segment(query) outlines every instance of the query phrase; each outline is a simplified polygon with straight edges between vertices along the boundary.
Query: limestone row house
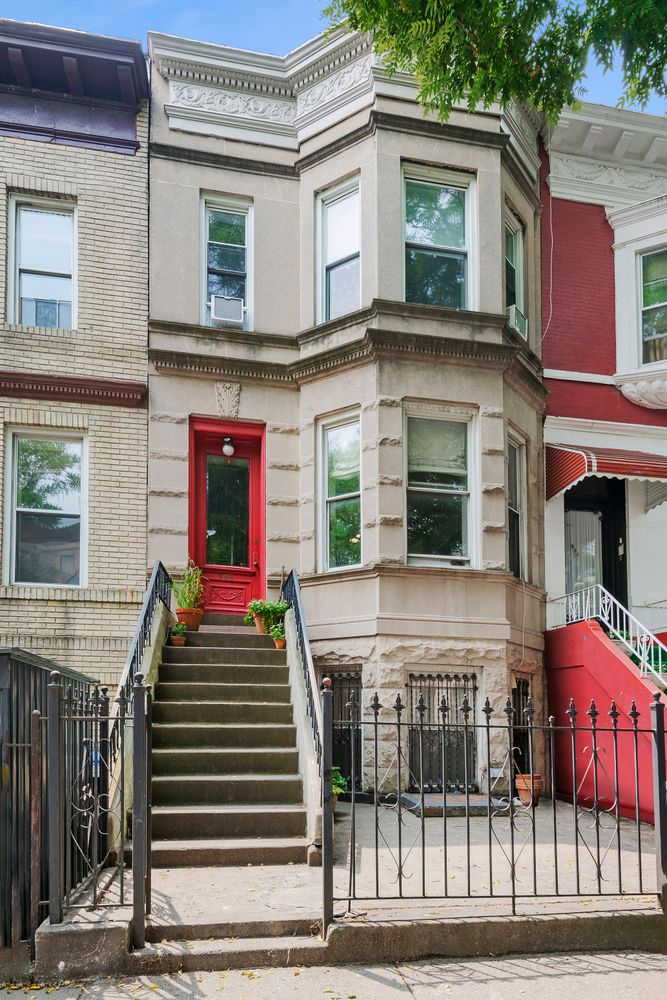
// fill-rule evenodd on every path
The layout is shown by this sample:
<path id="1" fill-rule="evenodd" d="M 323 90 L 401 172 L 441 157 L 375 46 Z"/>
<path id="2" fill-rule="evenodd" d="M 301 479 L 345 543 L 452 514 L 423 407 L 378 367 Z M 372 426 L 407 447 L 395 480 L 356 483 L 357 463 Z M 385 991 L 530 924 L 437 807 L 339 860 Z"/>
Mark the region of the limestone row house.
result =
<path id="1" fill-rule="evenodd" d="M 118 679 L 142 601 L 146 580 L 147 303 L 148 275 L 148 78 L 141 44 L 73 31 L 0 20 L 0 483 L 0 647 L 16 646 L 88 672 L 113 685 Z"/>
<path id="2" fill-rule="evenodd" d="M 298 569 L 316 664 L 345 689 L 378 690 L 385 705 L 399 694 L 408 705 L 424 690 L 433 722 L 444 688 L 456 713 L 466 692 L 480 709 L 487 694 L 498 708 L 516 685 L 543 704 L 543 413 L 546 395 L 541 381 L 539 273 L 539 122 L 521 110 L 472 114 L 458 108 L 445 125 L 423 115 L 411 77 L 387 77 L 365 38 L 339 34 L 314 38 L 283 58 L 152 33 L 148 38 L 151 64 L 148 564 L 159 558 L 176 573 L 191 555 L 206 571 L 206 608 L 223 613 L 242 612 L 250 598 L 278 593 L 283 575 Z"/>

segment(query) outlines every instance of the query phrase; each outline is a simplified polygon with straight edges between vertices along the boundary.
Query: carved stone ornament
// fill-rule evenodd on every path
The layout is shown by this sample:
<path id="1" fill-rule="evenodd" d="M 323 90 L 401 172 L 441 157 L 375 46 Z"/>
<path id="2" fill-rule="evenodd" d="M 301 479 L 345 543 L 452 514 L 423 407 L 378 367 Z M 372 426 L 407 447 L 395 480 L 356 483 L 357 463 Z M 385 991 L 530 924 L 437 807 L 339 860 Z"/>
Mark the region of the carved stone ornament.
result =
<path id="1" fill-rule="evenodd" d="M 237 420 L 239 415 L 241 385 L 237 383 L 226 383 L 218 382 L 215 387 L 216 395 L 216 405 L 218 415 Z"/>
<path id="2" fill-rule="evenodd" d="M 297 97 L 297 116 L 300 118 L 319 109 L 324 105 L 329 103 L 359 86 L 370 81 L 372 76 L 373 56 L 369 55 L 353 62 L 343 69 L 326 78 L 319 83 L 300 93 Z"/>
<path id="3" fill-rule="evenodd" d="M 651 409 L 667 409 L 667 369 L 659 372 L 638 372 L 625 375 L 619 375 L 615 376 L 616 385 L 623 395 L 635 404 Z"/>
<path id="4" fill-rule="evenodd" d="M 665 194 L 665 176 L 656 172 L 608 163 L 583 157 L 570 156 L 558 153 L 551 156 L 551 172 L 553 177 L 621 189 L 628 189 L 644 193 L 648 196 L 652 194 Z"/>
<path id="5" fill-rule="evenodd" d="M 183 83 L 171 80 L 170 85 L 170 103 L 176 107 L 218 114 L 222 116 L 268 123 L 281 126 L 289 126 L 293 124 L 296 113 L 294 102 L 272 99 L 189 83 Z"/>

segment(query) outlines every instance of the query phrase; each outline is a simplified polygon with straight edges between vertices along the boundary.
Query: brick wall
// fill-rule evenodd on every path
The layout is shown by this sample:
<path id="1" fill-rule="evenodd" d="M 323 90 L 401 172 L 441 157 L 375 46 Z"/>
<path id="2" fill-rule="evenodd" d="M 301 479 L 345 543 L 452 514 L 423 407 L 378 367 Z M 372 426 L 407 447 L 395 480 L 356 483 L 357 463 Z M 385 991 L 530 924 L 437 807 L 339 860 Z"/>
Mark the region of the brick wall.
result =
<path id="1" fill-rule="evenodd" d="M 541 230 L 543 363 L 546 368 L 601 374 L 613 374 L 616 370 L 614 259 L 612 247 L 613 232 L 606 219 L 605 207 L 551 198 L 546 181 L 548 174 L 548 159 L 542 154 L 542 197 L 544 206 Z"/>
<path id="2" fill-rule="evenodd" d="M 134 156 L 0 137 L 0 369 L 147 381 L 147 113 L 144 109 L 138 119 L 139 152 Z M 93 675 L 113 687 L 119 678 L 142 601 L 146 582 L 147 411 L 101 405 L 0 398 L 0 480 L 5 495 L 8 478 L 5 447 L 9 429 L 69 431 L 87 438 L 88 464 L 87 521 L 88 573 L 86 587 L 8 586 L 6 502 L 0 504 L 0 562 L 4 568 L 0 588 L 0 646 L 17 645 Z M 78 310 L 77 329 L 72 331 L 26 327 L 4 322 L 7 315 L 6 291 L 8 198 L 12 193 L 61 198 L 76 203 Z"/>

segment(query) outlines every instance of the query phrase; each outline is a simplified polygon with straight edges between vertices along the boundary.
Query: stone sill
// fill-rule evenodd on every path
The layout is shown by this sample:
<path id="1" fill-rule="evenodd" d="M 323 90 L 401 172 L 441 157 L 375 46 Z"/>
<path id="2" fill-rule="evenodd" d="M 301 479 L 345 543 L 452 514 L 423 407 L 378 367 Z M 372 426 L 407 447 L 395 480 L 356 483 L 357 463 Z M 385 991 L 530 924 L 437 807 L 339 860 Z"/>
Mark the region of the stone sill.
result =
<path id="1" fill-rule="evenodd" d="M 144 593 L 143 589 L 78 587 L 33 585 L 29 584 L 23 585 L 0 585 L 0 600 L 14 600 L 72 602 L 78 602 L 85 603 L 90 602 L 116 604 L 142 604 Z"/>
<path id="2" fill-rule="evenodd" d="M 524 583 L 506 570 L 476 569 L 465 567 L 439 566 L 410 564 L 388 565 L 374 563 L 362 566 L 325 572 L 299 574 L 299 583 L 304 585 L 327 583 L 347 582 L 362 578 L 376 578 L 382 576 L 402 576 L 409 578 L 428 576 L 438 580 L 448 579 L 453 580 L 467 579 L 501 581 L 512 588 L 521 591 L 525 590 L 527 594 L 542 599 L 545 595 L 545 590 L 528 582 Z M 269 582 L 279 585 L 280 577 L 269 577 Z"/>

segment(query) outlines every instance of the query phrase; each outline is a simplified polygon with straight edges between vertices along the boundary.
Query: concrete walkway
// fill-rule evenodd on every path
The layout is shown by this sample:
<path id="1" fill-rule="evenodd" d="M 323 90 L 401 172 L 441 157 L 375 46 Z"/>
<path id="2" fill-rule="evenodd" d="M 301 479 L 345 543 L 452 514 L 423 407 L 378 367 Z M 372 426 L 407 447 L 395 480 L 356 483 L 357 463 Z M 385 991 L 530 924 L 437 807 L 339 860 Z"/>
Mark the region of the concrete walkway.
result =
<path id="1" fill-rule="evenodd" d="M 601 994 L 622 996 L 624 1000 L 664 1000 L 667 987 L 667 955 L 631 953 L 549 955 L 461 961 L 430 961 L 399 965 L 388 964 L 330 968 L 324 967 L 251 970 L 221 973 L 187 973 L 164 976 L 103 980 L 85 984 L 74 983 L 37 989 L 23 988 L 31 997 L 58 1000 L 200 1000 L 221 996 L 236 1000 L 381 1000 L 434 1000 L 459 997 L 468 1000 L 531 1000 L 561 1000 L 565 994 L 573 1000 L 596 1000 Z M 17 986 L 0 990 L 2 1000 L 25 993 Z"/>

